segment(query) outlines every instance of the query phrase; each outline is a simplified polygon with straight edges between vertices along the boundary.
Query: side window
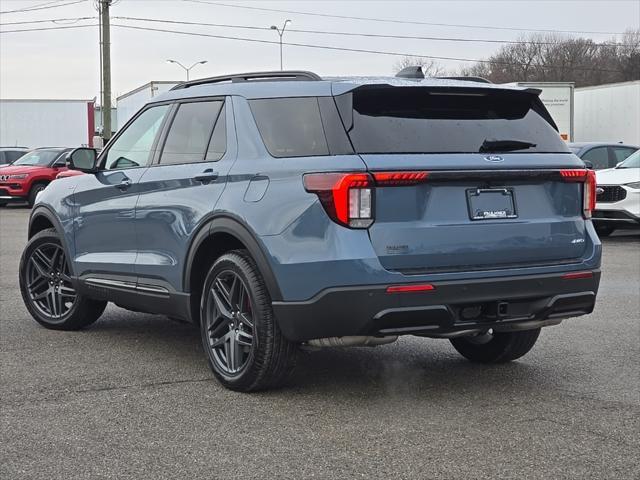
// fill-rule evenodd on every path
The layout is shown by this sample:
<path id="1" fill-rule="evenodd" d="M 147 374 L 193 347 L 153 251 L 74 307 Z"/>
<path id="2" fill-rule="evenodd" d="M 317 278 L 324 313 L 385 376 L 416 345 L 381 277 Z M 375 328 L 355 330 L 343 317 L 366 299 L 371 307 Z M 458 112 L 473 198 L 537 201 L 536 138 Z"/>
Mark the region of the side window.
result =
<path id="1" fill-rule="evenodd" d="M 8 163 L 12 162 L 23 156 L 27 152 L 13 151 L 7 151 L 6 153 L 5 151 L 6 161 Z"/>
<path id="2" fill-rule="evenodd" d="M 324 156 L 329 155 L 327 142 L 324 132 L 317 97 L 302 97 L 300 98 L 280 98 L 251 100 L 250 105 L 261 136 L 267 149 L 272 156 L 277 157 Z"/>
<path id="3" fill-rule="evenodd" d="M 223 101 L 206 101 L 180 104 L 173 120 L 165 141 L 160 160 L 160 164 L 177 164 L 203 162 L 206 156 L 209 161 L 209 153 L 210 141 L 215 134 L 214 127 L 223 107 Z"/>
<path id="4" fill-rule="evenodd" d="M 588 151 L 582 156 L 582 160 L 589 161 L 593 164 L 593 169 L 602 169 L 609 168 L 608 153 L 608 147 L 596 147 Z"/>
<path id="5" fill-rule="evenodd" d="M 141 114 L 123 131 L 109 148 L 104 166 L 106 170 L 129 168 L 134 168 L 147 165 L 151 155 L 154 142 L 162 125 L 163 120 L 170 107 L 168 104 L 147 109 Z"/>
<path id="6" fill-rule="evenodd" d="M 614 165 L 610 165 L 613 167 L 624 160 L 633 153 L 635 152 L 635 149 L 630 148 L 626 147 L 611 147 L 613 152 L 614 161 Z"/>
<path id="7" fill-rule="evenodd" d="M 219 114 L 207 149 L 206 160 L 209 161 L 216 161 L 221 159 L 226 152 L 227 142 L 226 117 L 226 110 L 224 104 Z"/>

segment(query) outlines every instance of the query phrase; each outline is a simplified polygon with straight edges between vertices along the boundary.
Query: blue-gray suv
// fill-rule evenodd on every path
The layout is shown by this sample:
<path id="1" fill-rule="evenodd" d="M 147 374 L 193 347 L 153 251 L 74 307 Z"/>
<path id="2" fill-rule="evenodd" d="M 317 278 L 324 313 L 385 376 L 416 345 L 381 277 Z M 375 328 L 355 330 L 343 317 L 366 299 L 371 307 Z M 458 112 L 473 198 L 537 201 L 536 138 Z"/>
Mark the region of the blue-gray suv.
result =
<path id="1" fill-rule="evenodd" d="M 35 320 L 50 329 L 77 330 L 98 320 L 108 301 L 130 310 L 162 314 L 199 325 L 206 355 L 214 375 L 229 389 L 251 391 L 280 385 L 292 371 L 298 347 L 381 345 L 404 335 L 449 339 L 457 351 L 473 362 L 494 363 L 512 361 L 530 351 L 542 328 L 593 311 L 600 275 L 601 245 L 590 219 L 595 199 L 594 174 L 567 148 L 535 89 L 451 79 L 397 78 L 323 79 L 310 72 L 285 71 L 235 75 L 189 81 L 154 99 L 138 112 L 98 154 L 82 147 L 68 154 L 69 167 L 86 173 L 52 182 L 38 197 L 29 222 L 29 239 L 20 262 L 20 285 L 25 304 Z"/>

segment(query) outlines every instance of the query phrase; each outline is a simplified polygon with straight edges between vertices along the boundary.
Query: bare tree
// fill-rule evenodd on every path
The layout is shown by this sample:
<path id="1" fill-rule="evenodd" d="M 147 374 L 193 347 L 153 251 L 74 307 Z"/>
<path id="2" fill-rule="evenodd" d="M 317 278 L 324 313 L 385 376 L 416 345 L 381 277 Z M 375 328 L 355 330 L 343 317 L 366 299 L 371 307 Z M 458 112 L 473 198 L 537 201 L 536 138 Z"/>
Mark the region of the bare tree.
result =
<path id="1" fill-rule="evenodd" d="M 505 45 L 486 60 L 460 69 L 459 75 L 483 77 L 497 83 L 524 81 L 572 81 L 578 86 L 583 86 L 640 79 L 640 30 L 628 30 L 619 41 L 615 38 L 607 42 L 597 43 L 590 39 L 577 37 L 568 37 L 556 34 L 535 34 L 519 37 L 521 43 Z"/>

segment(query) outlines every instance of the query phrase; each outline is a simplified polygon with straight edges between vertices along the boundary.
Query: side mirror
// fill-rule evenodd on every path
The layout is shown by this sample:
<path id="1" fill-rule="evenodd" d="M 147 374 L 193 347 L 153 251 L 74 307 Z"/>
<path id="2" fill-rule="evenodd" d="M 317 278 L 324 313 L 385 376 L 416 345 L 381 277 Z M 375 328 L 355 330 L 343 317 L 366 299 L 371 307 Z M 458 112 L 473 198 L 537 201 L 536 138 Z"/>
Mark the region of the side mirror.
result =
<path id="1" fill-rule="evenodd" d="M 583 160 L 583 162 L 585 165 L 587 169 L 593 169 L 593 163 L 591 161 L 587 160 Z"/>
<path id="2" fill-rule="evenodd" d="M 97 173 L 97 154 L 96 150 L 92 148 L 81 147 L 73 150 L 68 154 L 66 158 L 69 169 L 76 170 L 86 173 Z"/>

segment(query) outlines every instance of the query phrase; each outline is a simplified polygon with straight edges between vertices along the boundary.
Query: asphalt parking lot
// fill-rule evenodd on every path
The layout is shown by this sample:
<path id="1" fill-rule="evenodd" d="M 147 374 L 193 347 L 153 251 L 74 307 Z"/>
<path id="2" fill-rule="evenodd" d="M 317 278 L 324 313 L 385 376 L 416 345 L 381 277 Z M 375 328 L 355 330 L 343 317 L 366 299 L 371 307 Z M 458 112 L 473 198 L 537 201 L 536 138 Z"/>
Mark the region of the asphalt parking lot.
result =
<path id="1" fill-rule="evenodd" d="M 48 331 L 34 323 L 23 306 L 17 283 L 18 260 L 26 239 L 27 208 L 15 207 L 0 209 L 0 320 L 1 426 L 0 477 L 4 479 L 33 478 L 295 478 L 543 478 L 638 478 L 640 474 L 640 297 L 640 233 L 629 232 L 604 241 L 603 279 L 595 313 L 544 330 L 534 350 L 518 362 L 501 366 L 474 366 L 458 355 L 447 341 L 407 338 L 389 346 L 303 353 L 291 385 L 283 390 L 247 395 L 227 391 L 212 379 L 200 346 L 199 334 L 193 327 L 156 316 L 134 313 L 111 306 L 91 329 L 75 333 Z"/>

